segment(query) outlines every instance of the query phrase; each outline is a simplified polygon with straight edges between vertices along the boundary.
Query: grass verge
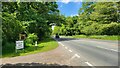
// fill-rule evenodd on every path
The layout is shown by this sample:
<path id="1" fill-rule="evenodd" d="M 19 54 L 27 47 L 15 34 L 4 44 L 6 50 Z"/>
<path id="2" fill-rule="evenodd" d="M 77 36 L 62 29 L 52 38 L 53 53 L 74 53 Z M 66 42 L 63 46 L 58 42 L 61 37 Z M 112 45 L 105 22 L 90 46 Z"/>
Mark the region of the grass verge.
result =
<path id="1" fill-rule="evenodd" d="M 76 35 L 72 36 L 68 36 L 68 37 L 73 38 L 82 38 L 95 39 L 108 40 L 120 40 L 120 36 L 113 36 L 101 35 L 93 35 L 89 36 L 83 35 Z"/>
<path id="2" fill-rule="evenodd" d="M 48 39 L 44 39 L 43 41 L 38 42 L 38 46 L 36 48 L 34 45 L 30 45 L 24 48 L 26 49 L 22 50 L 18 50 L 17 49 L 18 53 L 15 52 L 15 43 L 7 43 L 7 46 L 3 46 L 2 49 L 2 58 L 9 57 L 21 56 L 25 55 L 32 54 L 40 52 L 44 52 L 47 51 L 52 50 L 58 47 L 58 44 L 54 39 L 50 38 L 46 38 Z"/>

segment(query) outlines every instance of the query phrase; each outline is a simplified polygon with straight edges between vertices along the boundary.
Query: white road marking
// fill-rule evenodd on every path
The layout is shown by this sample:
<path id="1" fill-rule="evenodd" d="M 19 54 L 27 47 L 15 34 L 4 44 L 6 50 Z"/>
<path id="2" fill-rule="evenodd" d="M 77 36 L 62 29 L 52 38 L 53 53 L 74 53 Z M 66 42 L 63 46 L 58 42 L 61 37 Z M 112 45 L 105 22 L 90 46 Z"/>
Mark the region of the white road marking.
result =
<path id="1" fill-rule="evenodd" d="M 68 50 L 71 52 L 72 52 L 72 50 Z"/>
<path id="2" fill-rule="evenodd" d="M 77 54 L 74 55 L 79 58 L 81 57 Z"/>
<path id="3" fill-rule="evenodd" d="M 65 49 L 68 49 L 66 46 Z"/>
<path id="4" fill-rule="evenodd" d="M 96 46 L 99 48 L 106 49 L 107 50 L 111 50 L 117 52 L 119 52 L 117 50 L 105 48 L 100 46 Z"/>
<path id="5" fill-rule="evenodd" d="M 60 42 L 57 43 L 62 44 L 60 45 L 65 46 Z"/>
<path id="6" fill-rule="evenodd" d="M 117 50 L 111 49 L 110 50 L 118 52 Z"/>
<path id="7" fill-rule="evenodd" d="M 73 55 L 68 61 L 68 64 L 70 64 L 71 60 L 72 60 L 77 56 Z"/>
<path id="8" fill-rule="evenodd" d="M 88 65 L 90 66 L 94 66 L 88 62 L 84 62 Z"/>
<path id="9" fill-rule="evenodd" d="M 62 46 L 64 46 L 63 44 Z"/>
<path id="10" fill-rule="evenodd" d="M 76 57 L 80 58 L 80 56 L 76 54 L 74 54 L 69 60 L 69 61 L 75 58 Z"/>

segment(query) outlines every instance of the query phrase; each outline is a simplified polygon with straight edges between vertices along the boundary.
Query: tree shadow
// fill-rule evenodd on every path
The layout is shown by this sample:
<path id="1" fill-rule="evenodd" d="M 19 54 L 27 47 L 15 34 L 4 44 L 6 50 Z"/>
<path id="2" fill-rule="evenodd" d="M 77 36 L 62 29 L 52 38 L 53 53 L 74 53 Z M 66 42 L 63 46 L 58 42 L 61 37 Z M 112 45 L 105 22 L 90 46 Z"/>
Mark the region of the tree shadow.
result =
<path id="1" fill-rule="evenodd" d="M 42 43 L 52 42 L 55 41 L 54 38 L 45 38 L 38 42 L 39 44 Z"/>
<path id="2" fill-rule="evenodd" d="M 75 38 L 60 38 L 56 39 L 55 37 L 55 40 L 60 41 L 67 41 L 74 40 L 78 40 Z"/>

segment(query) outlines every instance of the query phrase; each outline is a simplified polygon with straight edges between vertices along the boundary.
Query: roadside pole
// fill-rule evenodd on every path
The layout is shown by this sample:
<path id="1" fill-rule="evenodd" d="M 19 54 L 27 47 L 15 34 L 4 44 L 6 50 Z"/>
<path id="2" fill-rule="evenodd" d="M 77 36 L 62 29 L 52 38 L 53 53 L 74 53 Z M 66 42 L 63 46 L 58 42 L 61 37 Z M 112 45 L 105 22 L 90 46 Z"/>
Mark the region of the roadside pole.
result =
<path id="1" fill-rule="evenodd" d="M 35 41 L 35 49 L 37 49 L 37 45 L 38 47 L 37 42 L 37 41 Z"/>

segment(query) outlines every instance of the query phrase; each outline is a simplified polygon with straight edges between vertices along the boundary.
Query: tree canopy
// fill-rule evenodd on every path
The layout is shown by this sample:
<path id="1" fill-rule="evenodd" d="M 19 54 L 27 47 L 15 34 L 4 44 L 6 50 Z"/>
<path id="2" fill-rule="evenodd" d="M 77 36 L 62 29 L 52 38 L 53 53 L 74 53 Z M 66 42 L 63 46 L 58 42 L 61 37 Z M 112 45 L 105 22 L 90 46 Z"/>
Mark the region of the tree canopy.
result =
<path id="1" fill-rule="evenodd" d="M 19 34 L 22 32 L 27 32 L 25 33 L 30 34 L 35 33 L 39 38 L 40 41 L 42 38 L 49 37 L 51 33 L 51 25 L 49 24 L 54 23 L 59 24 L 62 19 L 59 13 L 58 6 L 56 3 L 57 2 L 2 2 L 2 17 L 1 15 L 2 21 L 2 31 L 3 45 L 6 42 L 16 42 L 14 41 L 19 40 Z"/>
<path id="2" fill-rule="evenodd" d="M 55 31 L 54 29 L 53 34 L 66 35 L 78 35 L 82 34 L 89 35 L 120 35 L 120 2 L 84 2 L 83 1 L 82 6 L 79 10 L 78 16 L 68 17 L 63 16 L 65 15 L 60 15 L 60 11 L 58 10 L 58 6 L 56 2 L 2 2 L 2 16 L 0 16 L 2 20 L 2 28 L 1 33 L 2 31 L 2 38 L 3 44 L 7 42 L 14 42 L 17 40 L 19 40 L 19 34 L 22 32 L 26 32 L 27 34 L 33 36 L 30 34 L 37 35 L 38 39 L 41 40 L 44 38 L 49 37 L 51 36 L 52 30 L 51 28 L 52 24 L 56 24 Z"/>
<path id="3" fill-rule="evenodd" d="M 66 17 L 65 22 L 60 28 L 59 26 L 59 30 L 62 30 L 58 32 L 60 35 L 78 35 L 82 34 L 89 35 L 120 35 L 120 10 L 119 12 L 120 7 L 118 6 L 120 6 L 120 2 L 84 2 L 83 1 L 82 6 L 79 10 L 78 16 L 68 17 Z"/>

